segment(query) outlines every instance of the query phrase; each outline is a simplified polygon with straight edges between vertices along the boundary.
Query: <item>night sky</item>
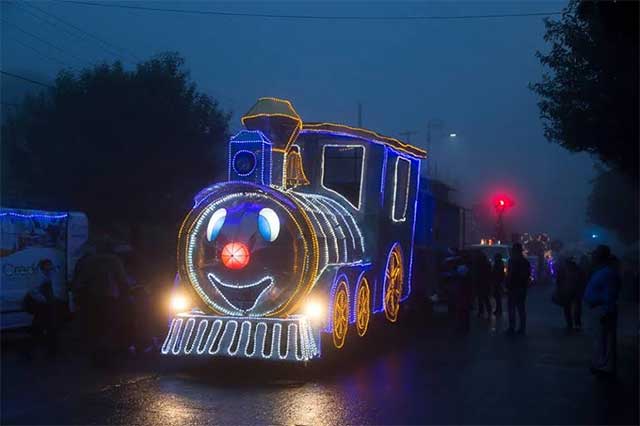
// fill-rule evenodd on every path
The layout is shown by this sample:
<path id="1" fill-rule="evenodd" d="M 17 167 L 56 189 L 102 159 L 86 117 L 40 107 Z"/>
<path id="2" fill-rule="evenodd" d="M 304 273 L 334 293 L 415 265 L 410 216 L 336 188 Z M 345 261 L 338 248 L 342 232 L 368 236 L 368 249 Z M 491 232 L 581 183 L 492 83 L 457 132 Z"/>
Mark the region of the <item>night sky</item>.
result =
<path id="1" fill-rule="evenodd" d="M 545 48 L 542 17 L 518 17 L 495 19 L 409 21 L 364 21 L 291 20 L 190 15 L 84 6 L 79 4 L 39 2 L 34 5 L 132 53 L 120 53 L 127 68 L 133 67 L 134 57 L 143 59 L 166 50 L 182 53 L 199 89 L 216 97 L 224 108 L 233 111 L 232 130 L 240 129 L 240 117 L 260 95 L 290 98 L 303 120 L 357 123 L 357 101 L 363 104 L 363 126 L 398 138 L 403 130 L 417 131 L 410 142 L 424 147 L 428 119 L 444 120 L 445 127 L 433 132 L 432 158 L 437 162 L 438 176 L 458 187 L 457 199 L 468 207 L 479 202 L 488 203 L 495 192 L 507 192 L 516 202 L 509 221 L 520 231 L 545 232 L 565 240 L 574 240 L 589 232 L 584 211 L 594 171 L 590 156 L 572 154 L 544 139 L 535 96 L 526 86 L 541 79 L 542 70 L 534 51 Z M 114 48 L 87 36 L 83 41 L 70 35 L 75 31 L 29 7 L 11 2 L 2 2 L 2 69 L 50 83 L 61 65 L 40 55 L 44 54 L 77 69 L 100 61 L 115 59 Z M 478 15 L 560 11 L 566 2 L 476 2 L 468 3 L 315 3 L 122 2 L 140 6 L 275 14 L 392 16 L 438 15 Z M 16 102 L 20 94 L 37 87 L 2 76 L 3 102 Z M 19 31 L 17 27 L 43 38 L 59 50 Z M 454 141 L 446 137 L 450 131 L 459 135 Z M 18 42 L 37 48 L 38 54 Z"/>

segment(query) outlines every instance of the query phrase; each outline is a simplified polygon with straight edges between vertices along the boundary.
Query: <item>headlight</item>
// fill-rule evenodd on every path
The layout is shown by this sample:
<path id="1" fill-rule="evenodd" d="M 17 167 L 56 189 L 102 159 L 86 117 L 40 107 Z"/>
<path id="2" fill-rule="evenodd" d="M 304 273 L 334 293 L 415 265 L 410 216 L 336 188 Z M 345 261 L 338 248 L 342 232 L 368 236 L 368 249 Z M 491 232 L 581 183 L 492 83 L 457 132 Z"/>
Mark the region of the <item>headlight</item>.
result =
<path id="1" fill-rule="evenodd" d="M 326 305 L 318 300 L 312 299 L 306 302 L 303 310 L 304 314 L 308 317 L 313 321 L 321 321 L 325 319 Z"/>
<path id="2" fill-rule="evenodd" d="M 170 306 L 172 311 L 177 312 L 182 312 L 188 310 L 190 306 L 190 302 L 189 298 L 182 294 L 172 294 L 170 301 Z"/>

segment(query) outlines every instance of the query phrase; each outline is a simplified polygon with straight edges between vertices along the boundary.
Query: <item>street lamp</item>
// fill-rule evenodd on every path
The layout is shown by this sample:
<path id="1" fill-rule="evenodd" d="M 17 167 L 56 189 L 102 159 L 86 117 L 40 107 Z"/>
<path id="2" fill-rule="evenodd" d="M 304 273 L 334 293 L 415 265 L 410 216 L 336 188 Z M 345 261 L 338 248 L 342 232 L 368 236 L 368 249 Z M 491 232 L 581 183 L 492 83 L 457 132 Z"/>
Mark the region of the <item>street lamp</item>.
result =
<path id="1" fill-rule="evenodd" d="M 447 135 L 450 140 L 457 138 L 457 133 L 453 132 L 446 132 L 445 126 L 445 122 L 440 119 L 428 119 L 427 124 L 426 143 L 429 154 L 427 158 L 427 172 L 430 177 L 432 174 L 432 163 L 431 159 L 432 145 L 432 131 L 437 130 Z M 435 160 L 433 161 L 434 173 L 434 177 L 437 177 L 437 164 Z"/>

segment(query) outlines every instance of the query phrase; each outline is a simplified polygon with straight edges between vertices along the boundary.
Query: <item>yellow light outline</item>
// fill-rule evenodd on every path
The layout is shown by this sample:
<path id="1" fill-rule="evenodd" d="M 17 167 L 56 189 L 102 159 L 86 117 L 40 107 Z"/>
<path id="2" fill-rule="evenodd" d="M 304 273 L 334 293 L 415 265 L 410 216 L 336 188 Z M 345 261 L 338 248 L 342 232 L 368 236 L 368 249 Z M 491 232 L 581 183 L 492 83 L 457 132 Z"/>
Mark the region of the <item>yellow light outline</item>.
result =
<path id="1" fill-rule="evenodd" d="M 280 113 L 261 113 L 244 116 L 241 119 L 241 123 L 245 126 L 245 120 L 260 117 L 284 117 L 292 119 L 296 121 L 298 125 L 287 142 L 286 149 L 288 149 L 292 141 L 296 138 L 300 130 L 306 129 L 317 129 L 326 126 L 332 126 L 338 128 L 365 133 L 371 136 L 375 139 L 407 154 L 415 156 L 419 158 L 426 158 L 428 153 L 427 151 L 416 146 L 404 142 L 396 138 L 382 135 L 372 130 L 343 124 L 327 122 L 305 124 L 299 116 L 297 116 L 297 112 L 289 100 L 273 97 L 260 97 L 257 101 L 265 100 L 284 103 L 295 112 L 296 116 L 290 114 Z"/>
<path id="2" fill-rule="evenodd" d="M 308 123 L 303 125 L 302 129 L 308 128 L 315 129 L 325 126 L 333 126 L 339 128 L 362 132 L 373 136 L 373 137 L 381 142 L 385 142 L 393 148 L 397 149 L 411 155 L 421 158 L 427 158 L 427 151 L 410 144 L 401 141 L 395 138 L 384 136 L 374 131 L 342 124 L 326 122 L 320 123 Z"/>
<path id="3" fill-rule="evenodd" d="M 349 317 L 349 310 L 348 293 L 347 284 L 345 280 L 341 280 L 339 284 L 336 292 L 334 297 L 333 322 L 332 338 L 334 346 L 338 349 L 341 349 L 344 345 L 348 333 Z M 337 328 L 336 323 L 339 315 L 345 317 L 343 318 L 344 324 L 344 333 L 341 337 L 337 335 Z M 337 309 L 337 301 L 340 294 L 344 295 L 345 302 L 344 305 L 346 312 L 344 315 Z"/>
<path id="4" fill-rule="evenodd" d="M 242 125 L 246 127 L 245 120 L 263 117 L 271 118 L 269 117 L 281 117 L 288 118 L 292 119 L 296 121 L 296 126 L 289 138 L 285 146 L 285 153 L 291 144 L 297 137 L 303 125 L 302 120 L 298 117 L 292 116 L 288 114 L 278 113 L 259 113 L 254 115 L 242 116 L 241 121 Z"/>
<path id="5" fill-rule="evenodd" d="M 356 320 L 355 322 L 357 334 L 362 337 L 366 334 L 370 320 L 371 314 L 371 294 L 369 285 L 368 280 L 363 275 L 358 284 L 356 294 Z M 365 307 L 361 305 L 361 299 L 360 292 L 362 288 L 366 288 L 367 292 L 367 309 L 369 309 L 366 322 L 362 329 L 359 323 L 359 319 L 360 315 Z"/>
<path id="6" fill-rule="evenodd" d="M 264 100 L 269 100 L 277 102 L 286 103 L 291 109 L 295 111 L 295 109 L 292 104 L 290 100 L 274 97 L 261 97 L 257 99 L 259 100 L 257 101 Z"/>
<path id="7" fill-rule="evenodd" d="M 302 286 L 303 276 L 302 276 L 291 298 L 278 310 L 273 313 L 272 316 L 281 315 L 286 309 L 286 313 L 282 315 L 287 315 L 297 310 L 307 296 L 311 291 L 315 283 L 318 271 L 320 253 L 319 252 L 319 244 L 316 232 L 310 219 L 306 212 L 294 198 L 283 194 L 296 205 L 307 226 L 310 231 L 312 247 L 311 251 L 307 253 L 307 258 L 311 257 L 312 262 L 309 270 L 310 274 L 307 285 L 306 292 L 298 297 L 296 302 L 291 305 L 291 303 Z"/>
<path id="8" fill-rule="evenodd" d="M 389 267 L 389 259 L 392 257 L 397 257 L 400 273 L 401 274 L 399 288 L 400 286 L 400 294 L 402 290 L 404 278 L 404 263 L 402 255 L 402 252 L 398 243 L 395 243 L 392 249 L 385 268 L 385 280 L 384 307 L 385 317 L 392 323 L 396 322 L 398 318 L 400 306 L 400 299 L 402 294 L 398 298 L 397 304 L 392 308 L 396 311 L 393 313 L 389 312 L 388 295 L 390 291 L 390 287 L 387 281 L 387 271 Z M 391 281 L 391 277 L 389 277 L 389 281 Z"/>
<path id="9" fill-rule="evenodd" d="M 282 117 L 289 118 L 297 122 L 296 126 L 289 138 L 285 146 L 285 154 L 292 142 L 296 139 L 298 135 L 300 130 L 302 129 L 303 123 L 292 104 L 289 100 L 273 97 L 260 97 L 257 102 L 264 101 L 272 101 L 286 104 L 294 113 L 295 115 L 288 114 L 282 113 L 260 113 L 248 115 L 241 117 L 241 121 L 242 125 L 246 127 L 245 121 L 249 119 L 257 118 L 262 117 Z"/>

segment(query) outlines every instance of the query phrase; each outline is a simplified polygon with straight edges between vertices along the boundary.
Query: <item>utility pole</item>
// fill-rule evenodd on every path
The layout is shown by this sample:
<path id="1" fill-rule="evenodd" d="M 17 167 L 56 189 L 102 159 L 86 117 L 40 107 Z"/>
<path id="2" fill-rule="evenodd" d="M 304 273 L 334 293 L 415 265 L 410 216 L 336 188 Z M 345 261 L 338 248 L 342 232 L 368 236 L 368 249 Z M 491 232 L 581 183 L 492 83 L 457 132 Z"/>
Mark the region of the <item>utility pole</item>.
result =
<path id="1" fill-rule="evenodd" d="M 358 102 L 358 106 L 357 123 L 357 127 L 362 128 L 362 103 L 360 102 Z"/>
<path id="2" fill-rule="evenodd" d="M 412 143 L 411 142 L 411 135 L 417 134 L 418 133 L 417 131 L 407 130 L 403 132 L 399 132 L 399 135 L 405 139 L 408 144 Z"/>

